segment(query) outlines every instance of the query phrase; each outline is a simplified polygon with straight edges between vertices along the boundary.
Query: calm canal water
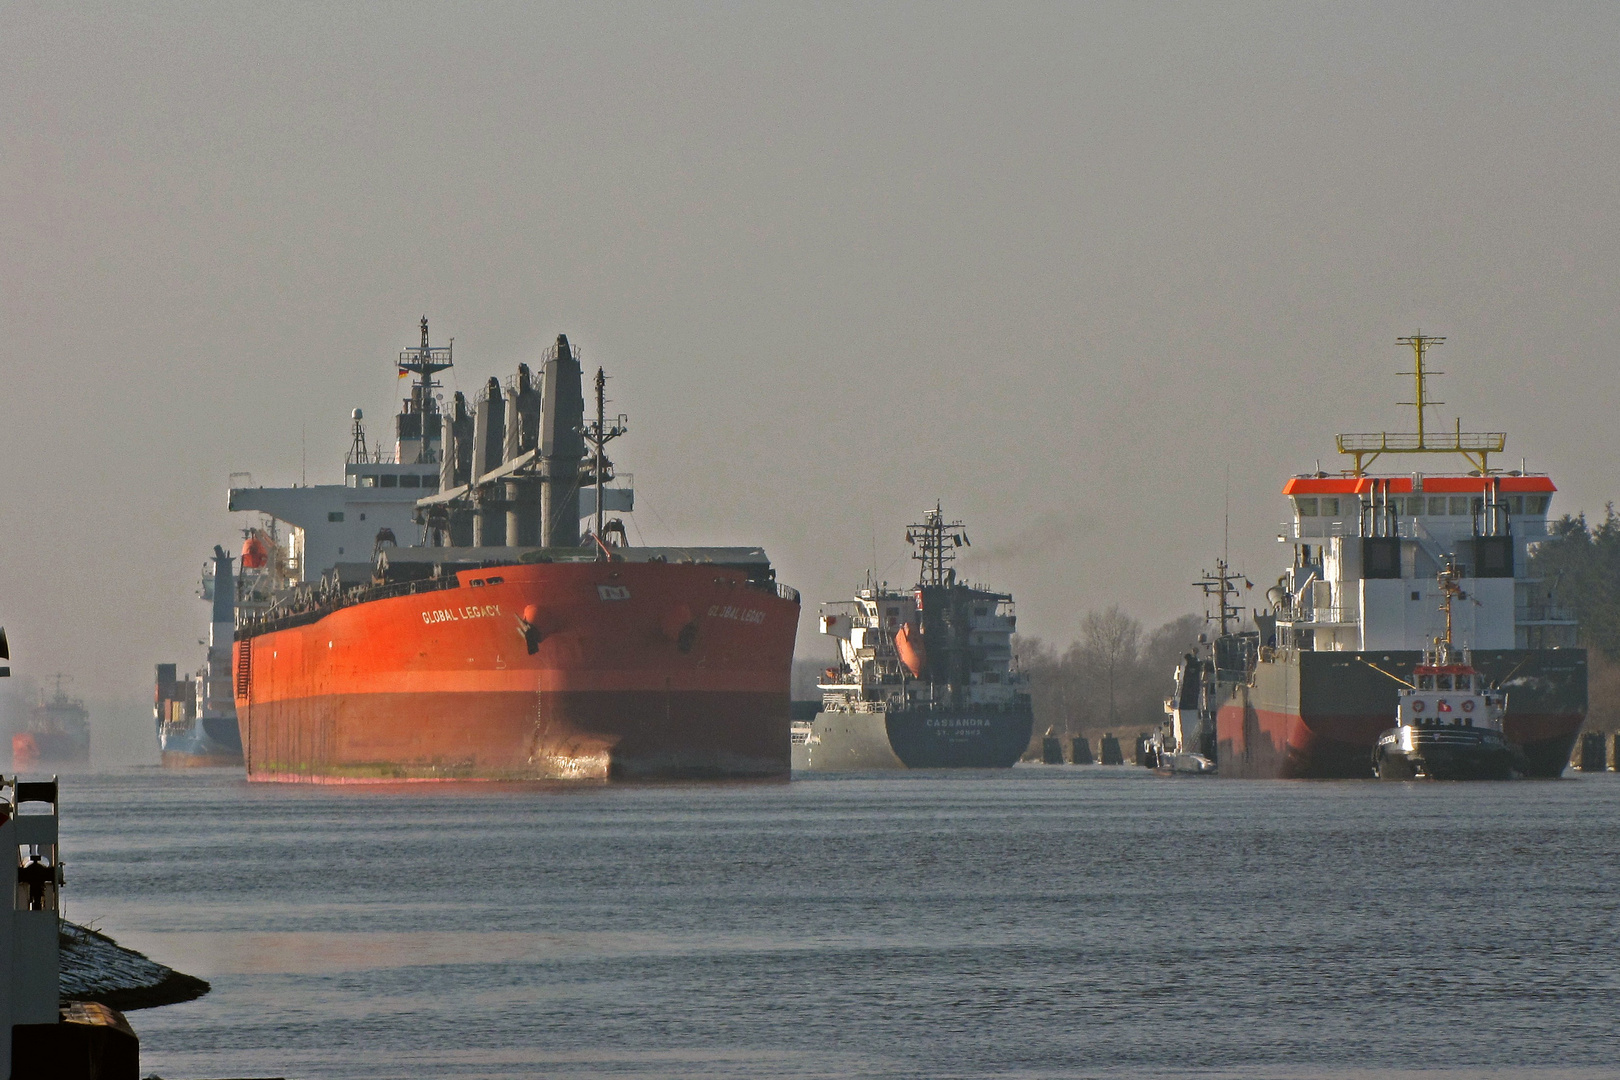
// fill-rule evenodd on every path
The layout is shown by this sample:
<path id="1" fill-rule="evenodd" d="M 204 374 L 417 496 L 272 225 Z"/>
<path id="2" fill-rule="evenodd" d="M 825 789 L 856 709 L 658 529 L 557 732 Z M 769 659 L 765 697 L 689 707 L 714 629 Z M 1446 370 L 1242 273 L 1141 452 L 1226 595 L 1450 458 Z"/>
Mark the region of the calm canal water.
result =
<path id="1" fill-rule="evenodd" d="M 1620 1076 L 1620 777 L 1477 785 L 1162 781 L 1130 768 L 1021 767 L 1008 773 L 829 778 L 735 786 L 321 788 L 247 784 L 229 773 L 166 774 L 154 769 L 63 780 L 67 915 L 212 983 L 214 992 L 194 1003 L 130 1014 L 143 1043 L 143 1075 L 345 1078 L 586 1076 L 875 1077 Z"/>

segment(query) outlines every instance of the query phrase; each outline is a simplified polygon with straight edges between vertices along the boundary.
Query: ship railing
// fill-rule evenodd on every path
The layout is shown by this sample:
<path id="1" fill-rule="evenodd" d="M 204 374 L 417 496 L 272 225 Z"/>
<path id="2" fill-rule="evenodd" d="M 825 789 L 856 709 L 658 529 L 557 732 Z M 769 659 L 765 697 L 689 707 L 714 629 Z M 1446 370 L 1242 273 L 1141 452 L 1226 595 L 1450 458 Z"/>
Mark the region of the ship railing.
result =
<path id="1" fill-rule="evenodd" d="M 1320 606 L 1298 609 L 1294 612 L 1290 623 L 1295 626 L 1335 626 L 1354 625 L 1359 622 L 1359 605 L 1333 605 L 1325 607 Z"/>
<path id="2" fill-rule="evenodd" d="M 1428 431 L 1420 435 L 1416 433 L 1349 433 L 1336 436 L 1340 453 L 1427 452 L 1475 452 L 1502 453 L 1505 443 L 1505 433 Z"/>

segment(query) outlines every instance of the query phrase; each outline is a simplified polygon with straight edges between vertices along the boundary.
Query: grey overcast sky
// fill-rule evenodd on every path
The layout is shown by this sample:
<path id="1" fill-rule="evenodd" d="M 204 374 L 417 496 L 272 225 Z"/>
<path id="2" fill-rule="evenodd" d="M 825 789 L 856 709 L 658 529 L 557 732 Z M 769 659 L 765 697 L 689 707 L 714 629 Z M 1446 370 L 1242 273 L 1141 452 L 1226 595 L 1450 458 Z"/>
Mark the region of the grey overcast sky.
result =
<path id="1" fill-rule="evenodd" d="M 1598 511 L 1620 492 L 1615 354 L 1620 314 L 1620 6 L 1588 4 L 1336 4 L 115 4 L 0 4 L 0 368 L 7 397 L 0 442 L 0 609 L 22 674 L 72 672 L 82 693 L 148 702 L 154 662 L 198 664 L 207 611 L 193 593 L 208 549 L 241 541 L 224 495 L 233 470 L 270 485 L 298 481 L 305 431 L 310 482 L 340 479 L 349 410 L 360 405 L 382 430 L 396 403 L 392 359 L 428 313 L 437 339 L 456 338 L 455 389 L 507 374 L 563 331 L 608 371 L 633 428 L 617 455 L 638 486 L 637 526 L 645 542 L 763 544 L 807 601 L 800 648 L 817 656 L 815 602 L 846 595 L 873 561 L 895 582 L 910 578 L 903 527 L 937 499 L 969 525 L 971 576 L 1017 595 L 1023 631 L 1066 643 L 1086 610 L 1118 602 L 1150 624 L 1202 606 L 1187 583 L 1219 553 L 1229 469 L 1232 557 L 1258 583 L 1276 576 L 1284 478 L 1333 461 L 1333 432 L 1408 428 L 1397 337 L 1418 327 L 1450 338 L 1436 354 L 1443 419 L 1509 433 L 1509 458 L 1555 477 L 1558 511 Z"/>

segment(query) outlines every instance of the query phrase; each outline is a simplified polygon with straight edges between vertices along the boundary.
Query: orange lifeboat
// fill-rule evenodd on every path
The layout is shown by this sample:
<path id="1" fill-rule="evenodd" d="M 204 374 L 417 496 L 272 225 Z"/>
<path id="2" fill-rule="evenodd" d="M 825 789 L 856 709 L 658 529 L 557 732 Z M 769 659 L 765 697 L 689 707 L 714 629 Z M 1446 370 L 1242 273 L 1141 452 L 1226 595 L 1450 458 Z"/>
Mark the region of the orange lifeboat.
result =
<path id="1" fill-rule="evenodd" d="M 921 632 L 914 624 L 908 622 L 901 625 L 895 636 L 896 649 L 902 663 L 913 676 L 920 678 L 926 664 L 926 651 Z"/>
<path id="2" fill-rule="evenodd" d="M 256 530 L 245 538 L 241 551 L 241 569 L 262 569 L 267 565 L 269 556 L 268 546 Z"/>

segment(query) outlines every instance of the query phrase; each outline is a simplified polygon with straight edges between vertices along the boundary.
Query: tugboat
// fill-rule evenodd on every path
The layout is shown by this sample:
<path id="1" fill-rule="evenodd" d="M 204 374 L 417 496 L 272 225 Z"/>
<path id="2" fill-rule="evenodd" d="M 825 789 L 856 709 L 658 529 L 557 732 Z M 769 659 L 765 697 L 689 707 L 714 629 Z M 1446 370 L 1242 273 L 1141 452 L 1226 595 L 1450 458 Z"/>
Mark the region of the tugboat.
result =
<path id="1" fill-rule="evenodd" d="M 1522 777 L 1524 762 L 1505 738 L 1506 693 L 1489 686 L 1486 677 L 1472 666 L 1469 656 L 1457 653 L 1452 644 L 1452 601 L 1464 597 L 1454 564 L 1448 561 L 1438 575 L 1446 630 L 1414 669 L 1412 682 L 1402 681 L 1397 710 L 1397 726 L 1381 733 L 1374 756 L 1374 773 L 1381 779 L 1503 780 Z"/>
<path id="2" fill-rule="evenodd" d="M 1207 572 L 1194 585 L 1201 588 L 1207 598 L 1218 598 L 1219 617 L 1205 616 L 1217 622 L 1221 630 L 1214 646 L 1200 633 L 1196 649 L 1185 653 L 1175 672 L 1173 694 L 1163 702 L 1166 716 L 1159 729 L 1142 742 L 1142 764 L 1162 775 L 1215 775 L 1217 771 L 1217 711 L 1225 689 L 1217 675 L 1216 650 L 1235 643 L 1241 645 L 1246 638 L 1233 629 L 1241 621 L 1241 608 L 1231 603 L 1243 574 L 1232 572 L 1226 560 L 1218 558 L 1214 575 Z"/>
<path id="3" fill-rule="evenodd" d="M 792 766 L 795 771 L 850 771 L 933 768 L 1010 768 L 1029 747 L 1034 717 L 1026 677 L 1014 668 L 1009 641 L 1016 627 L 1012 596 L 960 583 L 950 563 L 957 547 L 971 546 L 960 522 L 946 522 L 938 504 L 906 532 L 922 571 L 914 590 L 902 591 L 871 581 L 851 600 L 822 606 L 820 632 L 838 640 L 840 662 L 823 673 L 823 708 L 811 721 L 794 724 L 790 736 Z"/>

